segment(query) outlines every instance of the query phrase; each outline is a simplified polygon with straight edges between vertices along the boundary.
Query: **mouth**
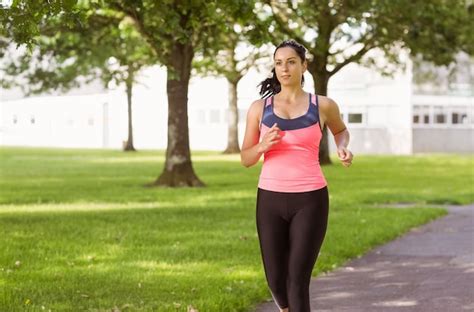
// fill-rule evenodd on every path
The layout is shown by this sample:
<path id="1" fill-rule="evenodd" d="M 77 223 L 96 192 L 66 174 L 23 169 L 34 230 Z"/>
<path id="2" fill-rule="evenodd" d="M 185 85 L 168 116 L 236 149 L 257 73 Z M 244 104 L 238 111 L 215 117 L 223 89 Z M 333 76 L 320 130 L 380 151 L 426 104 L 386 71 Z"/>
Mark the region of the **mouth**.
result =
<path id="1" fill-rule="evenodd" d="M 283 75 L 281 76 L 283 79 L 287 79 L 291 77 L 290 75 Z"/>

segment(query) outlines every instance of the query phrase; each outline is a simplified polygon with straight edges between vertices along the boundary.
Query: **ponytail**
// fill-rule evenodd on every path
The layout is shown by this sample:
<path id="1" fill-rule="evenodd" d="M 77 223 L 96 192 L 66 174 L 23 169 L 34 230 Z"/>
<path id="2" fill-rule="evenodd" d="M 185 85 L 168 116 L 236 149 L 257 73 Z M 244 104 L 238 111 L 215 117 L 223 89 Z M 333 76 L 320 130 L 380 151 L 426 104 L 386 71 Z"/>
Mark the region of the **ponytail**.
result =
<path id="1" fill-rule="evenodd" d="M 256 87 L 261 86 L 259 94 L 264 98 L 274 95 L 280 92 L 281 90 L 281 86 L 276 76 L 275 69 L 274 67 L 272 70 L 272 77 L 268 78 L 264 80 L 259 84 Z"/>

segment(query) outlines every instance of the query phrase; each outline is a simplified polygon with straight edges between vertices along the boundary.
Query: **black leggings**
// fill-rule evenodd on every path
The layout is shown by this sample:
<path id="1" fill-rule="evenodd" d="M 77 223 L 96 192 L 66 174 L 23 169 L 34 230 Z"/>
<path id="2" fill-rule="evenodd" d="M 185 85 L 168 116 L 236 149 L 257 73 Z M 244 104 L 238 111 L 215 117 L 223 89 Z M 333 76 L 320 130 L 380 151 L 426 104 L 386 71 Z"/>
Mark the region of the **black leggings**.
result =
<path id="1" fill-rule="evenodd" d="M 312 272 L 326 233 L 329 208 L 329 196 L 327 186 L 317 190 L 297 193 L 288 193 L 269 191 L 258 188 L 257 197 L 257 209 L 256 213 L 257 227 L 262 258 L 267 282 L 276 305 L 281 309 L 289 307 L 289 312 L 310 312 L 309 286 Z"/>

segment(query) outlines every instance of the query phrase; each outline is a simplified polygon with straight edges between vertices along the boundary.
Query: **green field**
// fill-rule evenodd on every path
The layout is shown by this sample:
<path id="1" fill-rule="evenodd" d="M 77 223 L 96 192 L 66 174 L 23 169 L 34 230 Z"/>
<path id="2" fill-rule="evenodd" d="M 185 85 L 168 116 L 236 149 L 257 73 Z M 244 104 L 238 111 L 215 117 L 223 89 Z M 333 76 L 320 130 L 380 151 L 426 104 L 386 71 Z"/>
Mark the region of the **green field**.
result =
<path id="1" fill-rule="evenodd" d="M 161 151 L 142 151 L 130 154 L 118 151 L 23 148 L 3 148 L 0 152 L 0 311 L 113 311 L 187 311 L 190 305 L 200 312 L 215 311 L 251 311 L 256 304 L 271 297 L 267 289 L 261 261 L 255 222 L 255 197 L 260 165 L 249 168 L 241 167 L 238 154 L 231 156 L 208 152 L 193 152 L 193 165 L 198 176 L 208 185 L 204 188 L 187 188 L 173 189 L 144 187 L 161 173 L 165 154 Z M 423 155 L 419 156 L 357 156 L 349 169 L 334 161 L 335 165 L 322 167 L 329 184 L 330 200 L 330 217 L 327 234 L 313 276 L 333 269 L 349 259 L 363 254 L 375 246 L 393 239 L 414 227 L 445 214 L 445 209 L 429 208 L 430 204 L 465 204 L 473 201 L 473 157 L 457 155 Z M 397 209 L 375 207 L 381 203 L 412 202 L 424 207 Z"/>

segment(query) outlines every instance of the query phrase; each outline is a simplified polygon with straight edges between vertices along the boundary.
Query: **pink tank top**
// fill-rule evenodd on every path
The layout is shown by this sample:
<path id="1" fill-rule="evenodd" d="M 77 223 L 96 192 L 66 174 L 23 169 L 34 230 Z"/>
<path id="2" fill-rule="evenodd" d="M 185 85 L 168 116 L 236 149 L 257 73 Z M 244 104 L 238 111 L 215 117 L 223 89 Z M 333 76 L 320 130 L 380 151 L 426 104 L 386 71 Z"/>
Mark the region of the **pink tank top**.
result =
<path id="1" fill-rule="evenodd" d="M 319 119 L 318 99 L 316 95 L 309 93 L 308 109 L 305 115 L 291 119 L 287 119 L 281 118 L 274 113 L 273 108 L 273 96 L 266 99 L 261 121 L 260 126 L 260 142 L 268 130 L 276 123 L 280 129 L 281 141 L 264 153 L 264 160 L 259 179 L 258 187 L 266 190 L 291 193 L 296 192 L 303 192 L 315 190 L 322 188 L 328 184 L 321 169 L 319 162 L 319 146 L 322 135 L 322 131 Z"/>

